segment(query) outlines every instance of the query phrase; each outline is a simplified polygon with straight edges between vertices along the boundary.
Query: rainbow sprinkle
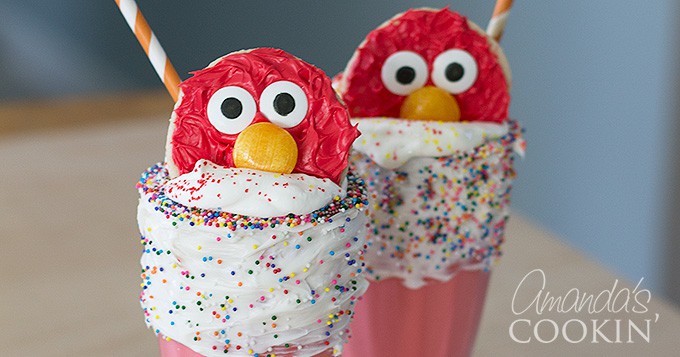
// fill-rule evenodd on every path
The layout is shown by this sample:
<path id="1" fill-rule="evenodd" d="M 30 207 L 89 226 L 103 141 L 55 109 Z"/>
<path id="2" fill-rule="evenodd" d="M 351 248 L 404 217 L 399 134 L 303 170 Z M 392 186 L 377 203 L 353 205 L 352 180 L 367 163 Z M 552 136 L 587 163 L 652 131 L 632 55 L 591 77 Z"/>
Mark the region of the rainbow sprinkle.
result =
<path id="1" fill-rule="evenodd" d="M 202 225 L 228 228 L 233 231 L 237 229 L 261 229 L 283 225 L 293 227 L 308 223 L 315 224 L 326 222 L 338 213 L 354 208 L 361 209 L 368 204 L 363 180 L 350 172 L 347 176 L 347 195 L 343 198 L 336 196 L 333 201 L 326 206 L 309 214 L 299 215 L 290 214 L 282 217 L 252 217 L 221 211 L 208 210 L 185 206 L 166 197 L 164 190 L 165 184 L 170 181 L 167 170 L 162 164 L 158 163 L 145 171 L 136 186 L 142 197 L 147 197 L 148 202 L 154 204 L 157 210 L 165 214 L 167 219 L 170 219 L 177 223 L 187 221 L 191 226 Z"/>
<path id="2" fill-rule="evenodd" d="M 176 341 L 206 356 L 230 354 L 254 356 L 289 355 L 291 351 L 303 350 L 309 355 L 341 346 L 349 334 L 348 324 L 354 315 L 355 301 L 364 293 L 368 284 L 365 278 L 365 232 L 367 218 L 363 211 L 368 203 L 363 179 L 348 173 L 347 195 L 343 198 L 337 197 L 325 207 L 309 214 L 267 218 L 250 217 L 223 212 L 186 207 L 167 198 L 164 193 L 165 184 L 169 181 L 167 171 L 160 163 L 145 171 L 137 187 L 142 198 L 139 208 L 139 222 L 143 249 L 140 300 L 147 323 L 156 333 Z"/>
<path id="3" fill-rule="evenodd" d="M 524 142 L 521 136 L 521 129 L 516 121 L 509 121 L 509 133 L 499 138 L 491 140 L 468 151 L 460 151 L 453 155 L 436 158 L 421 157 L 412 159 L 397 169 L 391 170 L 380 166 L 364 154 L 355 151 L 351 158 L 353 170 L 361 175 L 368 185 L 371 226 L 368 236 L 367 266 L 369 275 L 376 280 L 392 277 L 403 277 L 406 286 L 416 288 L 424 285 L 427 278 L 447 281 L 460 269 L 487 269 L 502 255 L 501 246 L 504 240 L 504 231 L 509 215 L 511 183 L 515 176 L 513 153 L 523 154 Z"/>

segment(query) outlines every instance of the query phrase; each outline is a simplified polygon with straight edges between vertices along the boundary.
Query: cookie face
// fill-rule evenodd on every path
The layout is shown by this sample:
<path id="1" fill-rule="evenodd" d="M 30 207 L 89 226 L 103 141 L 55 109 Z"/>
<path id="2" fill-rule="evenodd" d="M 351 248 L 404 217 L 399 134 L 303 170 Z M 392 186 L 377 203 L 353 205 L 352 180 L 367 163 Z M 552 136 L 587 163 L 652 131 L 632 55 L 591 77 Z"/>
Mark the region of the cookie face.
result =
<path id="1" fill-rule="evenodd" d="M 166 156 L 171 177 L 192 171 L 196 162 L 203 159 L 225 167 L 247 168 L 280 173 L 301 173 L 338 182 L 347 165 L 347 158 L 351 144 L 358 135 L 357 129 L 350 124 L 347 110 L 340 102 L 332 88 L 330 80 L 321 70 L 281 50 L 263 48 L 229 54 L 219 59 L 181 84 L 181 96 L 171 119 Z"/>
<path id="2" fill-rule="evenodd" d="M 488 37 L 484 32 L 461 15 L 446 9 L 438 10 L 418 9 L 408 11 L 397 16 L 370 33 L 356 51 L 340 80 L 339 90 L 353 117 L 399 117 L 408 118 L 410 109 L 404 110 L 405 103 L 409 103 L 409 98 L 416 93 L 421 94 L 424 88 L 437 92 L 440 98 L 444 92 L 461 112 L 452 119 L 435 115 L 434 120 L 502 122 L 508 119 L 509 97 L 509 74 L 504 56 L 496 42 Z M 437 101 L 433 106 L 453 108 L 449 101 Z"/>

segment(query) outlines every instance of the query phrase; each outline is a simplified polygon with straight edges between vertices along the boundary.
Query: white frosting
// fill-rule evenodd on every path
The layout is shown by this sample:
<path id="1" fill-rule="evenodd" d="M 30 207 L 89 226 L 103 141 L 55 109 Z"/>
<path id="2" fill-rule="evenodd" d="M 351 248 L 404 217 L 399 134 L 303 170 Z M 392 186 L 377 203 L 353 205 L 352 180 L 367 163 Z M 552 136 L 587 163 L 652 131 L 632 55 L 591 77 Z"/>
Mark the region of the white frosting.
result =
<path id="1" fill-rule="evenodd" d="M 370 161 L 364 161 L 357 165 L 361 171 L 370 171 L 370 182 L 375 182 L 374 186 L 369 185 L 369 197 L 376 197 L 370 202 L 373 231 L 369 235 L 366 259 L 371 279 L 401 278 L 404 286 L 411 289 L 417 289 L 425 285 L 428 280 L 449 281 L 459 269 L 472 270 L 490 267 L 497 256 L 484 254 L 495 253 L 495 248 L 503 239 L 503 230 L 509 207 L 503 203 L 508 196 L 508 190 L 511 180 L 505 177 L 501 170 L 484 182 L 479 182 L 469 187 L 456 181 L 468 182 L 470 175 L 467 169 L 453 165 L 444 165 L 435 158 L 416 158 L 399 168 L 397 174 L 392 170 L 383 168 Z M 495 155 L 484 162 L 493 169 L 500 168 L 499 157 Z M 474 211 L 466 210 L 462 207 L 475 207 Z M 482 202 L 477 194 L 488 199 Z M 474 192 L 475 196 L 468 198 L 469 192 Z"/>
<path id="2" fill-rule="evenodd" d="M 381 166 L 385 168 L 394 169 L 403 165 L 410 159 L 420 157 L 439 157 L 448 156 L 458 151 L 468 151 L 488 140 L 504 136 L 508 131 L 507 123 L 502 124 L 477 122 L 440 122 L 409 120 L 390 118 L 355 118 L 351 121 L 357 125 L 362 134 L 353 145 L 354 149 L 368 156 Z"/>
<path id="3" fill-rule="evenodd" d="M 166 186 L 166 196 L 186 206 L 223 211 L 243 215 L 262 217 L 284 216 L 290 213 L 298 215 L 309 213 L 325 206 L 337 196 L 343 198 L 346 193 L 346 180 L 341 188 L 331 180 L 318 178 L 303 174 L 277 174 L 257 170 L 234 168 L 226 168 L 206 160 L 199 160 L 195 165 L 194 170 L 173 179 Z"/>
<path id="4" fill-rule="evenodd" d="M 421 288 L 430 280 L 448 281 L 461 269 L 471 270 L 489 268 L 498 257 L 509 212 L 510 187 L 514 176 L 512 152 L 523 152 L 524 145 L 517 125 L 472 123 L 438 123 L 392 119 L 369 119 L 356 120 L 363 135 L 354 144 L 355 151 L 350 159 L 356 171 L 366 182 L 369 192 L 369 210 L 372 228 L 368 234 L 367 264 L 370 277 L 375 280 L 391 278 L 402 279 L 404 286 L 413 289 Z M 512 135 L 500 140 L 492 140 L 511 131 Z"/>
<path id="5" fill-rule="evenodd" d="M 138 210 L 138 221 L 145 249 L 141 260 L 144 289 L 140 298 L 147 322 L 156 332 L 175 340 L 206 356 L 223 356 L 225 346 L 230 345 L 228 356 L 249 356 L 271 352 L 283 356 L 312 356 L 330 348 L 340 349 L 345 339 L 354 300 L 364 292 L 368 285 L 362 273 L 362 259 L 366 216 L 356 208 L 346 209 L 329 219 L 293 226 L 282 224 L 255 229 L 218 227 L 201 224 L 193 225 L 158 211 L 159 204 L 143 193 Z M 295 352 L 282 350 L 287 343 Z"/>

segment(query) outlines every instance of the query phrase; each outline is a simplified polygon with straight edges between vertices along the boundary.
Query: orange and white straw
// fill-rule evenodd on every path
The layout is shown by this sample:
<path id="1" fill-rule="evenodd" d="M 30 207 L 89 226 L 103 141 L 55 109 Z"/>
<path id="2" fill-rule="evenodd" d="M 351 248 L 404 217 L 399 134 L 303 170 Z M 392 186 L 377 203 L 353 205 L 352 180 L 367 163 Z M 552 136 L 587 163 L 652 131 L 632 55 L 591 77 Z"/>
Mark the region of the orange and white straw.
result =
<path id="1" fill-rule="evenodd" d="M 486 31 L 489 36 L 494 38 L 498 43 L 502 37 L 506 24 L 509 13 L 513 3 L 513 0 L 497 0 L 493 14 Z"/>
<path id="2" fill-rule="evenodd" d="M 134 33 L 159 77 L 163 82 L 174 101 L 177 101 L 179 90 L 180 79 L 157 38 L 146 21 L 134 0 L 115 0 L 123 16 L 131 29 Z"/>

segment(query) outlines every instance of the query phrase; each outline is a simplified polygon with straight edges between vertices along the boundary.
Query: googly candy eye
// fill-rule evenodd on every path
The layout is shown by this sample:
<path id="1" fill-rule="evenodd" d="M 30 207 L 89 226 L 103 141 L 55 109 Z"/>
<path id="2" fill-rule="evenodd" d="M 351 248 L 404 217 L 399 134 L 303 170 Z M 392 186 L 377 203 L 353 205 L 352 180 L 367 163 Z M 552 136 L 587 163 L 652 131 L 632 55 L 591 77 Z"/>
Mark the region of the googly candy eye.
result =
<path id="1" fill-rule="evenodd" d="M 427 81 L 428 75 L 428 69 L 427 64 L 423 57 L 412 51 L 400 51 L 389 56 L 383 65 L 381 72 L 381 76 L 383 83 L 388 90 L 394 94 L 405 96 L 424 86 Z"/>
<path id="2" fill-rule="evenodd" d="M 273 123 L 282 128 L 291 128 L 297 126 L 307 115 L 309 105 L 307 96 L 300 86 L 290 81 L 279 81 L 271 84 L 262 92 L 260 99 L 260 111 Z"/>
<path id="3" fill-rule="evenodd" d="M 257 110 L 255 101 L 250 93 L 241 87 L 235 86 L 228 86 L 220 89 L 213 94 L 208 102 L 207 109 L 208 118 L 211 124 L 219 131 L 226 134 L 237 134 L 244 130 L 254 119 Z"/>
<path id="4" fill-rule="evenodd" d="M 466 51 L 459 49 L 450 49 L 440 54 L 435 60 L 433 64 L 432 76 L 432 80 L 436 86 L 443 89 L 452 94 L 459 94 L 465 92 L 473 85 L 477 78 L 478 74 L 478 68 L 476 60 Z"/>

